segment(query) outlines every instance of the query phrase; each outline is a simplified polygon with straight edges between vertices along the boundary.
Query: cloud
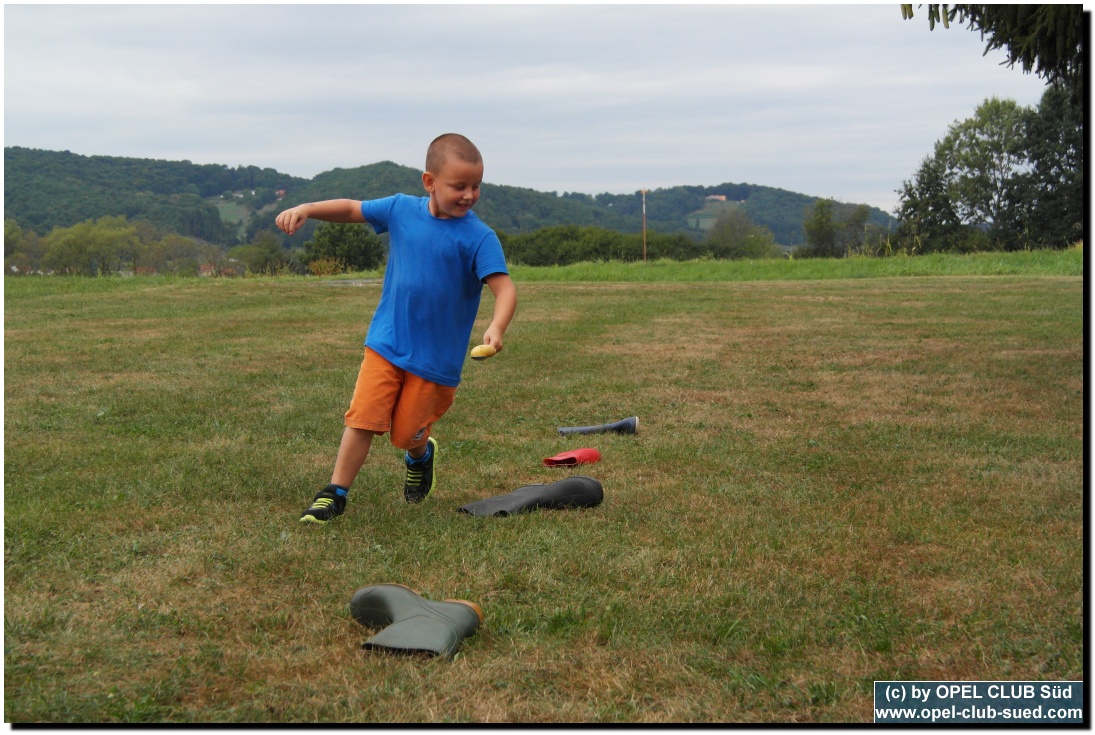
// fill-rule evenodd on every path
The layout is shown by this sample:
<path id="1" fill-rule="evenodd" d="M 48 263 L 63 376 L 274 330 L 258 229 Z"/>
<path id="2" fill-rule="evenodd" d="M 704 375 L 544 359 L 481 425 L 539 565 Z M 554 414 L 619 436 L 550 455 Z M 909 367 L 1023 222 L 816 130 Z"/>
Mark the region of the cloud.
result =
<path id="1" fill-rule="evenodd" d="M 898 188 L 954 120 L 970 116 L 982 99 L 995 94 L 1033 105 L 1041 95 L 1041 80 L 998 65 L 1003 54 L 984 56 L 980 37 L 961 28 L 928 30 L 924 17 L 902 22 L 897 5 L 818 6 L 650 5 L 10 5 L 5 7 L 5 144 L 78 152 L 267 166 L 300 176 L 387 160 L 419 167 L 426 143 L 442 131 L 458 130 L 475 139 L 487 157 L 487 181 L 547 190 L 598 192 L 744 181 L 893 208 Z"/>

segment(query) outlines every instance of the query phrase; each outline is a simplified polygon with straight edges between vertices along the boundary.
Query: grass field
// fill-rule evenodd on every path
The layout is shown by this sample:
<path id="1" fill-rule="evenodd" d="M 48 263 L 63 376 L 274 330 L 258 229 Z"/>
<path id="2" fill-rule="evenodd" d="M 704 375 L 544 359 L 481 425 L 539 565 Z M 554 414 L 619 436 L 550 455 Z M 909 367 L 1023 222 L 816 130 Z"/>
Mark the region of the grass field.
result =
<path id="1" fill-rule="evenodd" d="M 441 446 L 439 489 L 420 507 L 403 503 L 401 454 L 380 438 L 351 495 L 348 513 L 329 527 L 301 527 L 296 518 L 329 475 L 379 284 L 345 285 L 313 278 L 171 279 L 8 278 L 5 282 L 5 720 L 13 723 L 870 722 L 874 679 L 1080 680 L 1084 672 L 1084 282 L 1080 274 L 871 277 L 644 282 L 540 281 L 516 268 L 520 307 L 501 356 L 467 366 L 455 406 L 434 430 Z M 403 582 L 431 599 L 464 598 L 481 604 L 487 619 L 452 662 L 362 652 L 359 645 L 373 633 L 350 619 L 347 603 L 359 586 Z M 572 474 L 600 478 L 606 499 L 598 508 L 486 519 L 455 513 L 461 504 Z M 641 417 L 640 435 L 563 438 L 554 429 L 630 417 Z M 544 469 L 540 459 L 584 445 L 601 449 L 602 463 L 572 470 Z M 477 337 L 492 306 L 485 296 Z"/>
<path id="2" fill-rule="evenodd" d="M 511 269 L 515 278 L 527 282 L 678 282 L 713 282 L 851 279 L 920 276 L 994 276 L 1007 275 L 1038 276 L 1083 275 L 1084 251 L 1081 246 L 1068 249 L 956 255 L 941 253 L 915 256 L 875 257 L 853 257 L 841 259 L 775 259 L 722 261 L 702 260 L 681 262 L 668 260 L 637 262 L 579 263 L 565 266 L 543 267 L 517 266 Z"/>
<path id="3" fill-rule="evenodd" d="M 215 198 L 210 201 L 218 208 L 220 215 L 222 221 L 228 223 L 239 223 L 238 234 L 242 236 L 246 231 L 246 223 L 251 210 L 235 201 Z"/>

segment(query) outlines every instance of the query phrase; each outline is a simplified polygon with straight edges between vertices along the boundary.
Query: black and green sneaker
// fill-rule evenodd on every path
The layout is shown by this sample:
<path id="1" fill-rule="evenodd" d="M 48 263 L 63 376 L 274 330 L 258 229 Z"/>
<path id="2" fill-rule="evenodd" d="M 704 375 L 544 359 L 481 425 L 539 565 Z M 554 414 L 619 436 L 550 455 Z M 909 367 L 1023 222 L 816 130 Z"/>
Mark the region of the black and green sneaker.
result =
<path id="1" fill-rule="evenodd" d="M 437 441 L 431 437 L 427 441 L 428 455 L 422 459 L 417 461 L 412 460 L 408 454 L 405 458 L 407 470 L 404 491 L 405 500 L 409 503 L 419 503 L 426 499 L 436 484 L 435 468 L 438 451 Z"/>
<path id="2" fill-rule="evenodd" d="M 344 512 L 347 501 L 346 491 L 332 484 L 327 486 L 316 495 L 311 505 L 298 520 L 303 523 L 325 524 Z"/>

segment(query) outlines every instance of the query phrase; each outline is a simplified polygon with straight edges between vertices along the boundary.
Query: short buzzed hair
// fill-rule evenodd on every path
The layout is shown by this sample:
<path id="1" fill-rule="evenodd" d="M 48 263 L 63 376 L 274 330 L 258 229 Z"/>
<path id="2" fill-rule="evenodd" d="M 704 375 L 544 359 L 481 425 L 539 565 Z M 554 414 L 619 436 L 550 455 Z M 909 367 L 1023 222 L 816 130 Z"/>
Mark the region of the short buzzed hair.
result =
<path id="1" fill-rule="evenodd" d="M 482 163 L 483 159 L 478 149 L 469 139 L 462 135 L 454 133 L 446 133 L 433 140 L 427 151 L 425 167 L 426 171 L 436 175 L 450 158 L 457 158 L 467 163 L 475 164 Z"/>

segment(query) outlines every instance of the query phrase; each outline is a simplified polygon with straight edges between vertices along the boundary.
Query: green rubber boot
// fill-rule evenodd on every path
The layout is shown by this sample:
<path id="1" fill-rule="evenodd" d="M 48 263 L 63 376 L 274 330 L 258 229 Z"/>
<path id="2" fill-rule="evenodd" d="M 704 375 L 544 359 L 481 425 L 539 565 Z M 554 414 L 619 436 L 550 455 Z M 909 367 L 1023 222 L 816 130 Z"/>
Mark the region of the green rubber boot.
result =
<path id="1" fill-rule="evenodd" d="M 400 653 L 420 653 L 452 659 L 463 640 L 475 633 L 483 619 L 482 610 L 477 604 L 462 600 L 448 600 L 437 602 L 426 600 L 406 586 L 397 584 L 378 584 L 359 589 L 353 596 L 350 603 L 350 611 L 353 618 L 366 627 L 388 626 L 361 645 L 365 650 L 383 650 Z"/>

